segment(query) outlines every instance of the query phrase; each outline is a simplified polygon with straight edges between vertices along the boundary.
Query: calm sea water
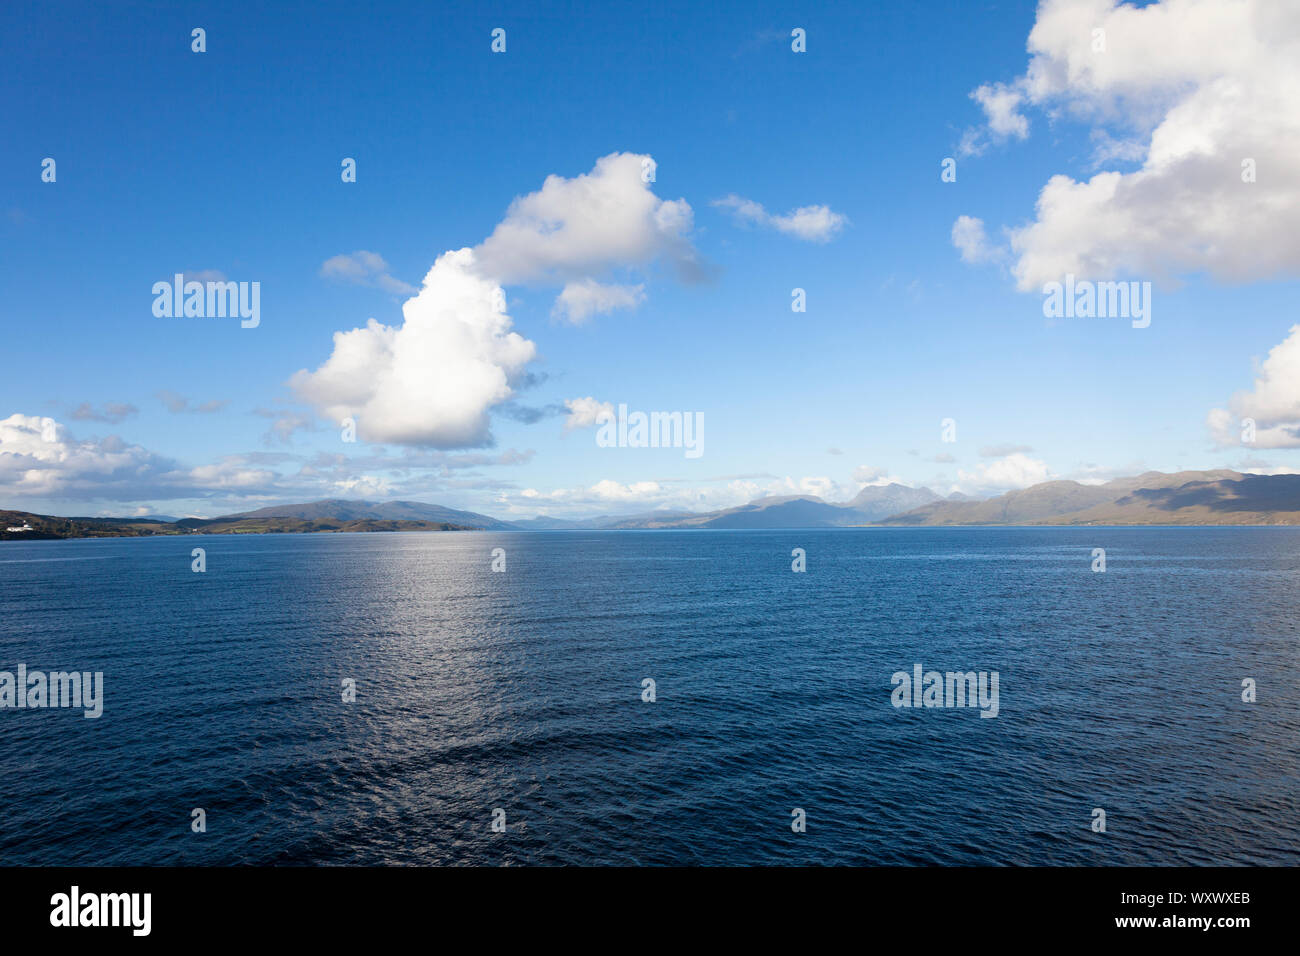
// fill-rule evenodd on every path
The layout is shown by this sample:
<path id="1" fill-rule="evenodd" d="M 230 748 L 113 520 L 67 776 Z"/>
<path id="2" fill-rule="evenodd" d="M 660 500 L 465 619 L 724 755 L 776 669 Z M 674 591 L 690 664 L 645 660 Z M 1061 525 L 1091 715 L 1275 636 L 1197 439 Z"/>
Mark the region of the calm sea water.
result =
<path id="1" fill-rule="evenodd" d="M 452 533 L 115 539 L 0 544 L 0 667 L 104 672 L 104 716 L 92 721 L 71 710 L 0 710 L 0 864 L 1300 864 L 1300 528 L 1088 529 L 908 529 L 777 532 Z M 928 669 L 999 671 L 999 717 L 985 720 L 976 709 L 894 709 L 890 675 L 919 663 Z M 206 548 L 207 573 L 191 572 L 191 547 Z M 1092 573 L 1092 548 L 1107 548 L 1107 573 Z M 791 572 L 793 547 L 807 550 L 807 573 Z M 207 833 L 191 833 L 191 810 L 206 810 Z M 1241 681 L 1257 680 L 1258 702 L 1242 703 Z M 492 573 L 490 551 L 505 548 L 507 571 Z M 1107 833 L 1092 832 L 1093 807 L 1107 811 Z M 791 832 L 794 807 L 806 810 L 807 832 Z M 491 832 L 493 808 L 506 810 L 506 833 Z M 657 681 L 657 701 L 640 700 L 645 677 Z M 341 701 L 343 679 L 356 680 L 356 703 Z"/>

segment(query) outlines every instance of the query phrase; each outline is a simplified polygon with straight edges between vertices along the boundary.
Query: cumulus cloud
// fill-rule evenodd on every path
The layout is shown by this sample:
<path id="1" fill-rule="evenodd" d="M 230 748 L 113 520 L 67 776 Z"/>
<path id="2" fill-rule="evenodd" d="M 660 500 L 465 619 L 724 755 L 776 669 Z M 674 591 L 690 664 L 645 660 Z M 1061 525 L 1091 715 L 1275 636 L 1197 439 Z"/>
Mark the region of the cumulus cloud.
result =
<path id="1" fill-rule="evenodd" d="M 1045 462 L 1018 452 L 996 460 L 978 464 L 974 470 L 958 469 L 958 488 L 964 492 L 974 494 L 995 494 L 1010 490 L 1023 488 L 1051 479 L 1053 474 Z"/>
<path id="2" fill-rule="evenodd" d="M 1071 272 L 1081 278 L 1106 279 L 1123 273 L 1163 279 L 1204 270 L 1220 280 L 1241 281 L 1300 273 L 1300 178 L 1300 110 L 1300 19 L 1293 4 L 1261 0 L 1163 0 L 1140 7 L 1115 0 L 1043 0 L 1027 44 L 1031 57 L 1026 74 L 1010 83 L 982 85 L 973 95 L 986 112 L 983 134 L 966 138 L 967 151 L 979 152 L 980 141 L 1027 136 L 1031 108 L 1108 131 L 1097 138 L 1101 161 L 1141 159 L 1141 168 L 1126 172 L 1107 170 L 1081 181 L 1064 174 L 1051 177 L 1038 196 L 1035 221 L 1010 233 L 1017 287 L 1028 292 Z M 1255 182 L 1243 181 L 1243 164 L 1252 168 Z"/>
<path id="3" fill-rule="evenodd" d="M 316 371 L 299 370 L 289 382 L 299 397 L 336 422 L 353 417 L 361 440 L 441 447 L 477 447 L 490 444 L 488 409 L 512 396 L 511 382 L 536 355 L 535 345 L 511 330 L 511 318 L 496 306 L 505 299 L 499 285 L 478 275 L 473 249 L 443 253 L 426 276 L 421 291 L 402 306 L 404 323 L 392 327 L 370 319 L 365 327 L 335 333 L 333 353 Z"/>
<path id="4" fill-rule="evenodd" d="M 1227 408 L 1212 409 L 1207 416 L 1207 424 L 1214 441 L 1223 446 L 1243 444 L 1243 420 L 1252 419 L 1255 425 L 1254 446 L 1260 448 L 1283 448 L 1300 447 L 1300 325 L 1294 325 L 1284 340 L 1272 349 L 1257 371 L 1253 389 L 1237 393 L 1230 398 Z"/>
<path id="5" fill-rule="evenodd" d="M 377 253 L 363 250 L 359 250 L 349 255 L 336 255 L 326 260 L 321 266 L 320 273 L 322 277 L 340 280 L 360 285 L 375 287 L 394 294 L 411 294 L 417 291 L 414 287 L 392 276 L 387 262 Z"/>
<path id="6" fill-rule="evenodd" d="M 156 472 L 163 466 L 163 461 L 139 446 L 130 445 L 115 437 L 100 440 L 75 441 L 66 426 L 51 418 L 16 414 L 0 421 L 0 485 L 12 496 L 39 496 L 76 488 L 88 483 L 100 484 L 146 472 Z"/>
<path id="7" fill-rule="evenodd" d="M 571 179 L 550 175 L 538 191 L 515 199 L 503 220 L 479 246 L 443 253 L 425 277 L 419 293 L 403 305 L 401 325 L 389 325 L 370 319 L 365 327 L 335 333 L 332 355 L 314 371 L 300 370 L 289 381 L 298 397 L 330 420 L 355 419 L 360 440 L 442 448 L 467 448 L 491 446 L 490 413 L 530 380 L 526 367 L 536 357 L 536 345 L 513 330 L 503 286 L 518 283 L 550 283 L 564 286 L 555 305 L 559 313 L 575 323 L 612 308 L 632 307 L 643 299 L 643 287 L 602 283 L 608 273 L 646 268 L 663 258 L 689 278 L 700 268 L 689 238 L 693 213 L 685 200 L 661 201 L 641 175 L 646 156 L 619 152 L 599 159 L 591 171 Z"/>
<path id="8" fill-rule="evenodd" d="M 577 398 L 566 400 L 565 405 L 569 413 L 565 424 L 566 430 L 590 427 L 614 418 L 614 410 L 611 402 L 599 402 L 591 396 L 581 398 Z"/>
<path id="9" fill-rule="evenodd" d="M 552 314 L 565 319 L 573 324 L 581 324 L 593 315 L 606 313 L 619 309 L 635 308 L 645 300 L 644 284 L 633 286 L 601 283 L 589 278 L 567 283 L 556 300 Z"/>
<path id="10" fill-rule="evenodd" d="M 543 281 L 555 284 L 599 276 L 611 270 L 646 266 L 661 258 L 673 263 L 687 278 L 695 275 L 701 266 L 689 238 L 694 214 L 686 200 L 660 200 L 642 177 L 643 163 L 651 157 L 630 153 L 614 153 L 598 159 L 592 171 L 570 179 L 555 174 L 547 177 L 540 190 L 516 199 L 488 238 L 475 249 L 475 270 L 502 285 Z"/>
<path id="11" fill-rule="evenodd" d="M 711 203 L 716 207 L 727 209 L 740 222 L 770 228 L 805 241 L 827 242 L 840 232 L 847 223 L 847 217 L 833 211 L 826 205 L 814 205 L 797 208 L 784 215 L 771 214 L 758 202 L 732 194 Z"/>

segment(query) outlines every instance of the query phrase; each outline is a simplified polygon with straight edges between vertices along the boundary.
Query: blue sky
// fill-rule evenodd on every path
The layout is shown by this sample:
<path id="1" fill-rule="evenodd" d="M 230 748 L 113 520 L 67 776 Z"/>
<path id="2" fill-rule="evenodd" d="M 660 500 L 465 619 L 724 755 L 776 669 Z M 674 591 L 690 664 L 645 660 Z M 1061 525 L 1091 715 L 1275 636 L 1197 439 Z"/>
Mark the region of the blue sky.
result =
<path id="1" fill-rule="evenodd" d="M 810 492 L 843 501 L 866 482 L 893 481 L 986 495 L 1055 476 L 1093 481 L 1153 469 L 1294 470 L 1300 415 L 1296 322 L 1297 120 L 1268 106 L 1297 77 L 1281 73 L 1300 28 L 1227 0 L 1213 19 L 1176 0 L 1134 7 L 1106 1 L 892 4 L 291 4 L 234 10 L 220 4 L 5 5 L 0 220 L 5 371 L 0 378 L 0 506 L 60 514 L 214 514 L 324 497 L 413 498 L 510 517 L 726 507 L 765 494 Z M 506 292 L 507 327 L 488 334 L 508 392 L 478 401 L 485 426 L 453 440 L 419 376 L 384 393 L 412 424 L 404 432 L 367 404 L 356 443 L 342 442 L 337 412 L 358 390 L 314 375 L 331 357 L 335 332 L 404 324 L 403 306 L 442 254 L 468 247 Z M 544 229 L 523 243 L 483 244 L 551 175 L 575 183 L 613 153 L 654 157 L 655 181 L 630 184 L 611 173 L 599 213 L 575 207 L 566 246 Z M 703 455 L 689 460 L 679 448 L 603 448 L 565 403 L 580 400 L 703 415 Z M 1045 319 L 1040 279 L 1068 271 L 1091 280 L 1152 281 L 1151 326 L 1137 329 L 1125 317 Z M 260 322 L 154 316 L 152 285 L 177 273 L 260 283 Z M 554 304 L 563 287 L 588 281 L 635 290 L 640 303 L 569 322 Z M 454 385 L 459 358 L 441 332 L 420 344 L 410 335 L 395 363 Z M 1172 28 L 1218 52 L 1196 67 L 1150 52 Z M 608 215 L 628 215 L 629 257 L 582 238 Z M 648 204 L 652 218 L 689 209 L 688 224 L 637 236 L 645 222 L 619 204 Z M 985 241 L 957 249 L 952 231 L 962 215 L 984 223 Z M 531 342 L 526 359 L 498 360 L 501 334 Z M 1258 159 L 1259 180 L 1244 184 L 1236 172 L 1242 154 Z M 1056 176 L 1070 180 L 1046 214 L 1037 205 Z M 739 216 L 727 196 L 761 204 L 768 218 Z M 433 290 L 424 323 L 472 321 L 445 315 Z M 1234 440 L 1244 417 L 1259 421 L 1254 444 Z M 778 217 L 815 209 L 803 234 Z M 581 184 L 545 203 L 586 202 Z M 1121 185 L 1109 199 L 1094 176 L 1114 174 Z M 357 182 L 341 182 L 342 158 L 357 160 Z M 791 289 L 806 290 L 807 311 L 791 312 Z M 956 442 L 939 441 L 943 418 L 957 422 Z M 493 28 L 506 29 L 506 52 L 490 51 Z M 206 30 L 206 53 L 191 51 L 192 28 Z M 956 159 L 957 182 L 940 180 L 944 158 Z M 41 181 L 43 158 L 56 159 L 56 182 Z M 806 30 L 806 53 L 791 50 L 793 28 Z M 1094 24 L 1107 32 L 1108 48 L 1092 50 Z"/>

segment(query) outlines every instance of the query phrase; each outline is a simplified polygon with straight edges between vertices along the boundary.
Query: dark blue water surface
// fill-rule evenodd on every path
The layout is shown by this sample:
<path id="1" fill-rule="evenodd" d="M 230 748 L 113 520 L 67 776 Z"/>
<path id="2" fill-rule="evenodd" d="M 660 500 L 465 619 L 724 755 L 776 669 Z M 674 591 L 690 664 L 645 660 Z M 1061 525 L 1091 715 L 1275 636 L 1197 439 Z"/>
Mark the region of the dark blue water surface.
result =
<path id="1" fill-rule="evenodd" d="M 1300 864 L 1300 628 L 1300 528 L 1070 528 L 214 536 L 0 543 L 0 668 L 103 671 L 104 716 L 94 720 L 68 709 L 0 709 L 0 864 Z M 999 717 L 987 720 L 975 709 L 895 709 L 890 675 L 919 663 L 926 669 L 1000 672 Z M 191 572 L 191 548 L 206 548 L 207 573 Z M 791 572 L 793 547 L 807 550 L 807 573 Z M 1093 547 L 1107 549 L 1107 573 L 1091 571 Z M 207 811 L 207 833 L 191 833 L 191 810 Z M 490 551 L 505 548 L 507 571 L 492 573 Z M 1242 679 L 1257 681 L 1258 702 L 1242 702 Z M 794 807 L 807 811 L 807 832 L 791 832 Z M 657 681 L 657 702 L 640 700 L 644 677 Z M 1093 808 L 1107 811 L 1107 833 L 1092 832 Z M 506 810 L 506 833 L 491 832 L 493 808 Z M 343 679 L 356 680 L 357 702 L 342 702 Z"/>

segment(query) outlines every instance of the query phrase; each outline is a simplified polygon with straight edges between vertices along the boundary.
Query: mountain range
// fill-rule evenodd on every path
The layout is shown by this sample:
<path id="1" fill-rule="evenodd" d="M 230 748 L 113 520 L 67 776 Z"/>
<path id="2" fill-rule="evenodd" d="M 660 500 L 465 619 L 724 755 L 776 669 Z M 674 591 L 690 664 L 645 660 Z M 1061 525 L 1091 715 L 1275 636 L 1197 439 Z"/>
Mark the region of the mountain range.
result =
<path id="1" fill-rule="evenodd" d="M 981 501 L 937 502 L 883 519 L 879 524 L 920 526 L 937 525 L 1217 525 L 1300 524 L 1300 475 L 1249 475 L 1226 470 L 1167 473 L 1152 472 L 1095 485 L 1085 485 L 1071 481 L 1050 481 Z"/>
<path id="2" fill-rule="evenodd" d="M 338 499 L 269 507 L 215 518 L 66 518 L 0 510 L 0 539 L 231 533 L 442 530 L 530 531 L 644 529 L 787 529 L 877 526 L 1039 525 L 1300 525 L 1300 475 L 1253 475 L 1224 470 L 1167 473 L 1152 472 L 1093 485 L 1066 480 L 1049 481 L 982 500 L 955 493 L 945 499 L 929 489 L 893 484 L 864 487 L 852 500 L 838 504 L 808 495 L 763 497 L 737 507 L 706 513 L 658 511 L 630 516 L 605 516 L 578 520 L 543 517 L 508 522 L 481 514 L 413 501 L 372 502 Z"/>

